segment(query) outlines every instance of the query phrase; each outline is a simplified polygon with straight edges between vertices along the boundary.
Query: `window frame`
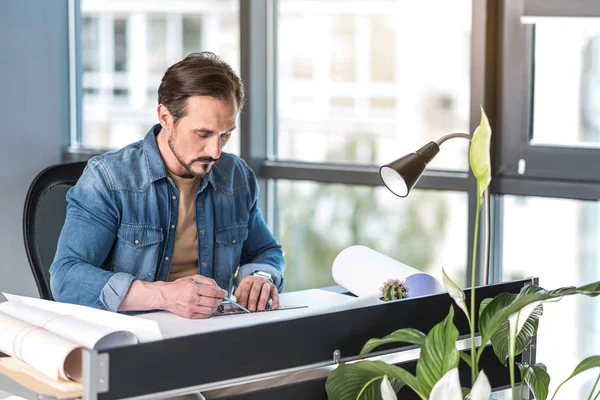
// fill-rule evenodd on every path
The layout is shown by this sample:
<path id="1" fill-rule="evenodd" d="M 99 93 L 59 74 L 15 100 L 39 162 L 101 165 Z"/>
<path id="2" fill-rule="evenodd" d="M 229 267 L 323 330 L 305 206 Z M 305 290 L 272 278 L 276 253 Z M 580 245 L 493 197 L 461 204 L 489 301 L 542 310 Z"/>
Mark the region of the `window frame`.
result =
<path id="1" fill-rule="evenodd" d="M 495 157 L 492 193 L 553 197 L 586 200 L 596 200 L 600 198 L 600 153 L 600 148 L 592 148 L 565 146 L 531 145 L 530 141 L 532 133 L 533 102 L 535 26 L 526 22 L 535 22 L 535 18 L 555 17 L 600 16 L 600 3 L 588 0 L 554 0 L 550 2 L 542 0 L 515 0 L 501 4 L 501 24 L 502 38 L 499 49 L 501 66 L 498 128 L 494 143 Z"/>

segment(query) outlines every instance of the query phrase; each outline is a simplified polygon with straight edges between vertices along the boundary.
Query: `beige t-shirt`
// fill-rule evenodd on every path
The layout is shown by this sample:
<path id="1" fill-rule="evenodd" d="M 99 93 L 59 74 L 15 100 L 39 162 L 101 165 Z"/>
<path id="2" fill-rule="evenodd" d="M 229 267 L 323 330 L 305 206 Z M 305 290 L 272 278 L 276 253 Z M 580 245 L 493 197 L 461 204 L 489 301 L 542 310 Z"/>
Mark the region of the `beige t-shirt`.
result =
<path id="1" fill-rule="evenodd" d="M 186 179 L 175 175 L 169 172 L 169 174 L 179 191 L 178 219 L 176 229 L 176 236 L 168 281 L 173 281 L 180 278 L 198 273 L 198 241 L 196 219 L 195 196 L 201 182 L 200 177 Z"/>

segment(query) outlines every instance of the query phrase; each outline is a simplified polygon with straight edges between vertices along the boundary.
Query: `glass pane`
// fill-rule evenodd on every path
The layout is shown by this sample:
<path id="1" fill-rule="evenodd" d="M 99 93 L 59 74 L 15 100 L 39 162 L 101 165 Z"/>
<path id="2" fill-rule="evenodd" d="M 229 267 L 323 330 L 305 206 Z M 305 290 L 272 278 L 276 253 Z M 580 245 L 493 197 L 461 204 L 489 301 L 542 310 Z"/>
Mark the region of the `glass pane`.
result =
<path id="1" fill-rule="evenodd" d="M 94 1 L 82 0 L 81 56 L 83 68 L 82 83 L 83 89 L 82 112 L 82 146 L 93 148 L 118 148 L 143 138 L 152 125 L 156 123 L 157 91 L 164 72 L 171 65 L 181 60 L 191 52 L 212 51 L 229 63 L 239 73 L 239 2 L 235 0 L 182 0 L 175 2 L 131 2 L 131 11 L 119 0 Z M 239 155 L 240 145 L 238 128 L 225 150 Z"/>
<path id="2" fill-rule="evenodd" d="M 163 74 L 169 65 L 167 47 L 167 20 L 165 15 L 151 15 L 149 19 L 148 45 L 149 49 L 149 69 L 151 74 Z"/>
<path id="3" fill-rule="evenodd" d="M 433 0 L 410 2 L 399 0 L 350 0 L 342 3 L 334 0 L 307 3 L 291 0 L 279 0 L 277 58 L 277 111 L 278 121 L 277 158 L 286 160 L 378 164 L 386 163 L 416 150 L 426 143 L 452 132 L 469 132 L 471 0 L 444 2 Z M 433 169 L 467 170 L 468 141 L 454 140 L 447 143 L 431 165 Z M 346 153 L 336 149 L 356 145 L 356 152 Z"/>
<path id="4" fill-rule="evenodd" d="M 279 236 L 285 252 L 286 265 L 286 291 L 290 291 L 334 285 L 331 275 L 331 267 L 336 256 L 345 248 L 352 245 L 364 245 L 413 267 L 431 274 L 441 280 L 441 265 L 445 268 L 453 280 L 464 287 L 466 280 L 467 237 L 467 197 L 465 193 L 414 190 L 406 199 L 398 198 L 382 187 L 372 187 L 279 180 L 277 184 L 279 227 Z"/>
<path id="5" fill-rule="evenodd" d="M 554 20 L 535 22 L 535 61 L 532 144 L 589 147 L 600 147 L 600 23 L 596 20 L 574 19 Z"/>
<path id="6" fill-rule="evenodd" d="M 82 19 L 82 63 L 83 70 L 86 72 L 97 72 L 99 69 L 99 54 L 98 41 L 99 37 L 98 28 L 98 18 L 87 16 Z"/>
<path id="7" fill-rule="evenodd" d="M 202 18 L 199 16 L 184 16 L 182 22 L 182 27 L 183 31 L 182 40 L 182 44 L 183 54 L 188 54 L 201 51 L 202 42 L 201 38 L 202 28 Z"/>
<path id="8" fill-rule="evenodd" d="M 128 22 L 126 18 L 115 18 L 114 23 L 114 72 L 123 72 L 127 71 L 127 28 Z"/>
<path id="9" fill-rule="evenodd" d="M 511 196 L 504 196 L 503 279 L 509 280 L 532 276 L 540 277 L 540 286 L 550 289 L 566 286 L 575 286 L 600 280 L 600 202 L 587 202 L 572 200 Z M 577 364 L 586 357 L 600 354 L 600 298 L 569 297 L 555 303 L 544 305 L 544 314 L 541 318 L 537 346 L 537 361 L 546 364 L 551 377 L 551 394 L 558 384 L 569 376 Z M 596 368 L 563 386 L 557 397 L 563 399 L 586 399 L 599 372 Z"/>

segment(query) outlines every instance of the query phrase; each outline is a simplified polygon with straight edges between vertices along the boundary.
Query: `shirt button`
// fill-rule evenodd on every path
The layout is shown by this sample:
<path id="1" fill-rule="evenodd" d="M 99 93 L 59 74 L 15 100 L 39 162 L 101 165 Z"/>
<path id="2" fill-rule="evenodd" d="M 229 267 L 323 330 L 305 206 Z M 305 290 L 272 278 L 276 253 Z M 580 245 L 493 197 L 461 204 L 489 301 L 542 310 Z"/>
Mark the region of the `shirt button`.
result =
<path id="1" fill-rule="evenodd" d="M 136 245 L 139 245 L 140 241 L 136 239 L 134 242 Z"/>
<path id="2" fill-rule="evenodd" d="M 197 202 L 197 206 L 201 206 L 201 202 Z"/>
<path id="3" fill-rule="evenodd" d="M 205 231 L 204 229 L 201 229 L 200 232 L 201 235 L 204 235 Z"/>
<path id="4" fill-rule="evenodd" d="M 172 197 L 173 200 L 177 200 L 177 198 L 174 194 Z"/>
<path id="5" fill-rule="evenodd" d="M 175 229 L 175 225 L 174 224 L 170 226 L 172 227 L 170 228 Z"/>
<path id="6" fill-rule="evenodd" d="M 206 262 L 202 262 L 201 266 L 202 265 L 204 267 L 208 266 L 207 265 L 207 263 Z"/>
<path id="7" fill-rule="evenodd" d="M 234 239 L 232 240 L 232 244 L 236 244 L 237 241 Z"/>
<path id="8" fill-rule="evenodd" d="M 168 261 L 169 259 L 169 258 L 167 255 L 165 258 L 165 261 Z"/>

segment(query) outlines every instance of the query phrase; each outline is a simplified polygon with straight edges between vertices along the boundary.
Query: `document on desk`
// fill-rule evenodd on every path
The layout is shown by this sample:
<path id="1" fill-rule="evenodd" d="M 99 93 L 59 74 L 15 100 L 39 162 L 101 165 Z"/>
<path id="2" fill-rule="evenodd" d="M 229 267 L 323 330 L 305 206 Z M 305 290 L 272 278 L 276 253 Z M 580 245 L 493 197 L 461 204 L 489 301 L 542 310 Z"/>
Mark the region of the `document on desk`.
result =
<path id="1" fill-rule="evenodd" d="M 41 327 L 27 323 L 0 311 L 0 351 L 25 363 L 30 365 L 47 376 L 55 380 L 70 380 L 81 381 L 82 369 L 81 371 L 82 346 L 74 342 L 56 335 Z"/>
<path id="2" fill-rule="evenodd" d="M 50 378 L 59 381 L 81 381 L 81 366 L 82 352 L 84 348 L 103 350 L 114 347 L 136 344 L 140 341 L 161 340 L 162 336 L 157 323 L 125 315 L 69 304 L 48 301 L 3 293 L 8 301 L 0 304 L 0 351 L 29 365 Z"/>
<path id="3" fill-rule="evenodd" d="M 429 295 L 445 292 L 441 284 L 433 277 L 418 270 L 364 246 L 352 246 L 342 251 L 335 260 L 332 269 L 332 274 L 335 281 L 357 297 L 318 289 L 314 289 L 280 294 L 280 306 L 303 306 L 303 308 L 290 309 L 216 316 L 207 319 L 197 320 L 184 319 L 168 312 L 155 312 L 139 315 L 138 318 L 152 320 L 158 323 L 165 338 L 189 335 L 243 327 L 304 317 L 372 305 L 379 303 L 380 288 L 387 279 L 397 279 L 405 281 L 409 297 Z"/>
<path id="4" fill-rule="evenodd" d="M 377 304 L 378 299 L 374 296 L 357 297 L 318 289 L 307 290 L 280 294 L 280 306 L 296 306 L 301 305 L 306 307 L 292 309 L 247 313 L 221 316 L 195 320 L 185 319 L 168 312 L 156 312 L 139 315 L 138 318 L 155 321 L 159 324 L 164 337 L 168 338 L 251 326 L 305 317 Z"/>
<path id="5" fill-rule="evenodd" d="M 132 316 L 92 308 L 79 305 L 57 302 L 3 293 L 8 302 L 0 303 L 0 308 L 5 304 L 10 304 L 9 308 L 27 306 L 38 310 L 35 315 L 29 312 L 25 313 L 29 319 L 33 318 L 34 322 L 41 321 L 49 315 L 59 315 L 75 317 L 89 327 L 89 323 L 94 324 L 96 328 L 100 325 L 114 333 L 121 332 L 132 333 L 138 342 L 147 342 L 163 339 L 159 326 L 155 323 L 139 319 Z M 103 335 L 103 340 L 93 346 L 89 345 L 99 333 L 109 332 L 105 330 L 99 331 L 94 328 L 85 332 L 95 332 L 93 336 L 86 337 L 85 347 L 98 349 L 110 347 L 114 345 L 126 345 L 131 336 L 127 334 L 118 334 L 106 339 Z M 42 313 L 46 311 L 53 314 Z M 72 326 L 70 322 L 66 324 Z"/>

